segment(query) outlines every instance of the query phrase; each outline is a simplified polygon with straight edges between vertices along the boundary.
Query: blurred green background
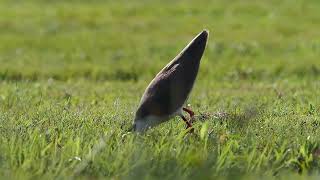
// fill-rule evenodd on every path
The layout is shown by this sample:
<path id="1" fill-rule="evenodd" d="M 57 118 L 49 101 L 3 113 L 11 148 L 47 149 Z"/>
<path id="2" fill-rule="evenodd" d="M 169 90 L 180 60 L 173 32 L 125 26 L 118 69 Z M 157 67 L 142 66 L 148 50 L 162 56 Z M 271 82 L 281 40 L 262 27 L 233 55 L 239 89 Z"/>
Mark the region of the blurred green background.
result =
<path id="1" fill-rule="evenodd" d="M 0 70 L 2 79 L 22 79 L 31 80 L 51 78 L 62 80 L 82 78 L 87 78 L 93 80 L 137 80 L 151 77 L 179 51 L 190 39 L 204 28 L 210 30 L 211 34 L 207 52 L 203 62 L 201 73 L 219 80 L 226 78 L 239 78 L 243 75 L 253 79 L 264 79 L 302 77 L 317 77 L 320 71 L 318 60 L 320 48 L 319 41 L 319 1 L 315 0 L 305 1 L 301 0 L 291 1 L 179 1 L 145 1 L 140 1 L 18 1 L 6 1 L 2 3 L 0 11 L 0 40 L 1 66 Z"/>

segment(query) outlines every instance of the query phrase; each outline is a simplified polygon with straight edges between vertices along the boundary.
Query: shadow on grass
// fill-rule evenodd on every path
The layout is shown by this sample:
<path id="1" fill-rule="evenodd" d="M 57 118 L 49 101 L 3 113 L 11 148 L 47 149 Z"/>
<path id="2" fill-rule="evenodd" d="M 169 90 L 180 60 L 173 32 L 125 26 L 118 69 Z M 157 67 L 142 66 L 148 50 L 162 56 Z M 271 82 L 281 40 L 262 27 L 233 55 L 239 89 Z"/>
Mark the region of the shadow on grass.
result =
<path id="1" fill-rule="evenodd" d="M 201 121 L 203 122 L 209 120 L 216 120 L 222 124 L 225 122 L 234 127 L 245 127 L 251 120 L 256 118 L 262 114 L 263 110 L 263 106 L 254 106 L 253 105 L 246 107 L 243 111 L 239 112 L 235 111 L 230 112 L 224 111 L 220 111 L 212 113 L 208 112 L 203 112 L 198 115 L 195 117 L 195 121 Z"/>

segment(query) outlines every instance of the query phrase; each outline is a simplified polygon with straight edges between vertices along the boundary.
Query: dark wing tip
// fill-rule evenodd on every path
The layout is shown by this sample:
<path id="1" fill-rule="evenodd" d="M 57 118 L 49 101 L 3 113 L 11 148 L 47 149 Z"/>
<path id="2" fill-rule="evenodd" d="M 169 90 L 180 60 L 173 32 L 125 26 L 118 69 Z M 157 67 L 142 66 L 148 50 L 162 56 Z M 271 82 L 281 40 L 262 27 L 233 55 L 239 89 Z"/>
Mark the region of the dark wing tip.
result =
<path id="1" fill-rule="evenodd" d="M 207 37 L 209 34 L 209 30 L 205 29 L 201 32 L 201 34 L 205 34 Z"/>
<path id="2" fill-rule="evenodd" d="M 208 38 L 209 34 L 209 30 L 205 29 L 200 33 L 199 33 L 197 37 L 195 38 L 197 39 L 201 39 L 201 41 L 206 42 Z"/>

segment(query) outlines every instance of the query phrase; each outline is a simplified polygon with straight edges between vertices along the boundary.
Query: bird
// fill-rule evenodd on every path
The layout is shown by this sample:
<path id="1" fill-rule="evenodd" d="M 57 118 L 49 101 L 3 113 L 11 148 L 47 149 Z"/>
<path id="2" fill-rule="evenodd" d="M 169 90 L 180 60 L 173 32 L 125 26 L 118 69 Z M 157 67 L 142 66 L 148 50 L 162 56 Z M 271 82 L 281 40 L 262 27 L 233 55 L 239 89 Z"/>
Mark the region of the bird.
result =
<path id="1" fill-rule="evenodd" d="M 187 126 L 187 130 L 189 128 L 193 129 L 191 120 L 190 121 L 183 115 L 183 111 L 189 114 L 190 118 L 191 119 L 193 118 L 195 113 L 189 108 L 184 106 L 192 89 L 197 76 L 200 64 L 200 61 L 204 53 L 209 35 L 209 31 L 204 28 L 194 39 L 190 41 L 188 45 L 171 61 L 156 75 L 144 91 L 137 109 L 131 129 L 136 132 L 143 132 L 162 123 L 167 121 L 176 116 L 180 116 Z"/>

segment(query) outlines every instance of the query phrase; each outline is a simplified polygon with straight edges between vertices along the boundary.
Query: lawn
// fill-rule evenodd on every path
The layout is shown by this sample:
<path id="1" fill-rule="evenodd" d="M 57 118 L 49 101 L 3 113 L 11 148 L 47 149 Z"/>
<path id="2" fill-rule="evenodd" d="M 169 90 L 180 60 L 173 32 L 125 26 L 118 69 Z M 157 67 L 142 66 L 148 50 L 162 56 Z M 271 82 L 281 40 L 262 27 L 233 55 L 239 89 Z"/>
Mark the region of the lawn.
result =
<path id="1" fill-rule="evenodd" d="M 97 1 L 55 1 L 43 0 L 19 1 L 1 0 L 0 6 L 0 176 L 4 179 L 68 179 L 72 178 L 93 179 L 254 179 L 262 178 L 291 179 L 318 179 L 320 175 L 320 32 L 320 0 L 253 1 L 247 0 L 223 1 L 171 1 L 167 0 L 147 1 Z M 142 134 L 125 132 L 132 123 L 140 98 L 145 88 L 159 70 L 165 65 L 198 33 L 204 29 L 210 30 L 208 46 L 202 60 L 197 80 L 188 102 L 196 113 L 195 134 L 186 133 L 185 125 L 181 119 L 175 118 Z"/>

